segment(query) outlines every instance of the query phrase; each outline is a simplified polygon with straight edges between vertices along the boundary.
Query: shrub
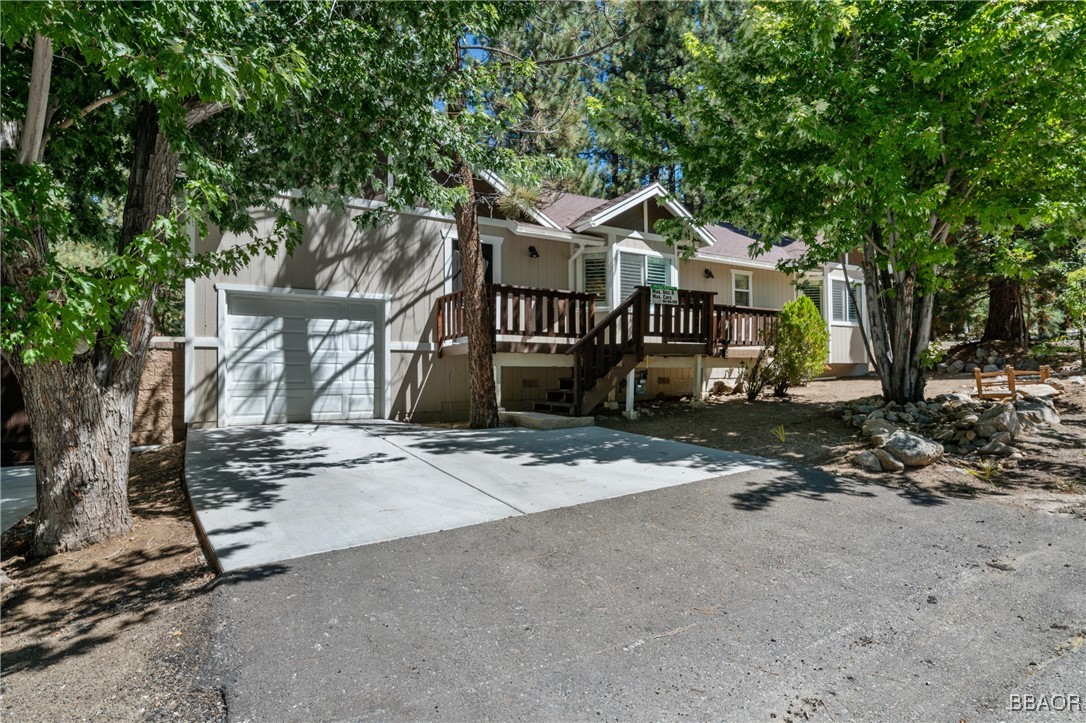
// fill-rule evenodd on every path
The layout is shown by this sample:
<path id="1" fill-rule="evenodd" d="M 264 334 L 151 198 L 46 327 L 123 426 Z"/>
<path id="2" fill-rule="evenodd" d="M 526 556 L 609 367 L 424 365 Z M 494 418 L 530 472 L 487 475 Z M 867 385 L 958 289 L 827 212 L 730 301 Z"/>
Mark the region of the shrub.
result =
<path id="1" fill-rule="evenodd" d="M 774 386 L 774 396 L 784 396 L 789 387 L 806 385 L 810 380 L 824 372 L 829 356 L 829 332 L 826 324 L 811 300 L 805 296 L 801 296 L 796 300 L 786 303 L 781 311 L 776 325 L 775 346 L 768 368 L 769 383 Z"/>

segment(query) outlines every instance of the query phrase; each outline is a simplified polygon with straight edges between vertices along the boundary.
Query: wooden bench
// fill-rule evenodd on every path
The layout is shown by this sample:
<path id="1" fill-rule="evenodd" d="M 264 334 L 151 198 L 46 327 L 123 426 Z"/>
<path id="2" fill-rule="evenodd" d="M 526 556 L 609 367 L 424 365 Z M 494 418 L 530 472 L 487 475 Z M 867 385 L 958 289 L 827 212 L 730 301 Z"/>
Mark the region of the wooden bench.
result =
<path id="1" fill-rule="evenodd" d="M 977 396 L 981 399 L 993 399 L 1012 398 L 1016 396 L 1018 381 L 1024 377 L 1038 377 L 1039 383 L 1043 383 L 1050 377 L 1050 366 L 1044 365 L 1035 371 L 1017 371 L 1011 366 L 1006 366 L 1004 370 L 992 372 L 983 372 L 979 369 L 974 370 L 977 389 Z M 1006 385 L 1003 385 L 1001 377 L 1005 377 Z"/>

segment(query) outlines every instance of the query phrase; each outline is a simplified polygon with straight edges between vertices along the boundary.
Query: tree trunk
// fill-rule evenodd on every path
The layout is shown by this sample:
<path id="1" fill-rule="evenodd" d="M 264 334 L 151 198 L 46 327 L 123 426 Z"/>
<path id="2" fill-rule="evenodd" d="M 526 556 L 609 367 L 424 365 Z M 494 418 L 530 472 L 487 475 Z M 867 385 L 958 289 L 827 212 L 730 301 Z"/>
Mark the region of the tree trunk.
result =
<path id="1" fill-rule="evenodd" d="M 875 244 L 865 243 L 863 263 L 864 272 L 868 330 L 874 355 L 873 361 L 881 382 L 884 399 L 904 404 L 923 400 L 926 380 L 922 360 L 931 340 L 931 325 L 934 308 L 933 294 L 919 296 L 916 284 L 917 268 L 886 270 L 878 268 Z"/>
<path id="2" fill-rule="evenodd" d="M 22 388 L 33 437 L 37 478 L 38 519 L 34 542 L 35 553 L 41 555 L 81 549 L 96 542 L 123 534 L 133 526 L 127 496 L 130 438 L 138 383 L 103 387 L 97 383 L 90 355 L 86 354 L 69 364 L 55 362 L 26 365 L 12 358 L 13 368 Z"/>
<path id="3" fill-rule="evenodd" d="M 86 353 L 67 364 L 56 362 L 23 365 L 18 347 L 11 356 L 12 367 L 23 389 L 35 447 L 37 483 L 38 519 L 34 548 L 40 556 L 78 549 L 126 532 L 132 525 L 127 496 L 130 441 L 136 399 L 146 354 L 153 331 L 152 312 L 156 290 L 151 287 L 140 301 L 125 313 L 110 335 L 125 340 L 129 353 L 116 356 L 102 338 Z M 137 120 L 128 192 L 117 250 L 122 253 L 135 238 L 149 229 L 156 218 L 171 213 L 179 159 L 159 129 L 157 109 L 146 103 Z M 48 242 L 38 228 L 42 246 Z"/>
<path id="4" fill-rule="evenodd" d="M 471 428 L 490 428 L 498 426 L 499 422 L 493 366 L 493 330 L 492 311 L 487 299 L 485 284 L 485 268 L 478 225 L 478 217 L 472 171 L 465 161 L 460 160 L 457 165 L 461 181 L 467 191 L 467 200 L 454 208 L 459 243 L 465 311 L 465 322 L 468 340 L 469 421 Z"/>
<path id="5" fill-rule="evenodd" d="M 989 293 L 988 314 L 984 333 L 980 341 L 985 342 L 998 340 L 1009 341 L 1025 345 L 1028 341 L 1028 335 L 1023 308 L 1021 281 L 1004 277 L 997 277 L 989 280 Z"/>

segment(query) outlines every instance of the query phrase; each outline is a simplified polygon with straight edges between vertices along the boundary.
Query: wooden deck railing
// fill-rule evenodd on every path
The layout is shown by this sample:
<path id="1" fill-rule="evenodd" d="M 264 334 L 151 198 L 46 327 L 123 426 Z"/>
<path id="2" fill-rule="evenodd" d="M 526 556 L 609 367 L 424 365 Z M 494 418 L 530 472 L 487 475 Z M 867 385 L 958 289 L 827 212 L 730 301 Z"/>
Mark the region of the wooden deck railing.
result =
<path id="1" fill-rule="evenodd" d="M 493 322 L 493 335 L 580 339 L 593 327 L 595 313 L 595 296 L 590 293 L 535 288 L 503 284 L 487 285 L 486 291 Z M 436 334 L 439 353 L 446 342 L 468 336 L 464 316 L 465 304 L 463 290 L 440 297 L 437 301 L 437 322 Z"/>
<path id="2" fill-rule="evenodd" d="M 729 305 L 715 305 L 714 309 L 713 332 L 714 353 L 724 357 L 729 346 L 762 346 L 771 326 L 775 323 L 779 310 Z"/>
<path id="3" fill-rule="evenodd" d="M 713 298 L 716 292 L 707 292 L 679 290 L 677 305 L 658 304 L 651 306 L 649 313 L 649 322 L 646 332 L 649 337 L 660 337 L 663 343 L 698 343 L 710 345 L 713 335 Z"/>

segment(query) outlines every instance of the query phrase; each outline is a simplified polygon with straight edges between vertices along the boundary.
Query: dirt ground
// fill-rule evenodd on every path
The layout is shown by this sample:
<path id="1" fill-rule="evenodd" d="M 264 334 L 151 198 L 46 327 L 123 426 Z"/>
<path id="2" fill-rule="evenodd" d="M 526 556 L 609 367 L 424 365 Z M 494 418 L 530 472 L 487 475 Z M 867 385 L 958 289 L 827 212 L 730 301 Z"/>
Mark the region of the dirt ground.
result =
<path id="1" fill-rule="evenodd" d="M 842 404 L 858 398 L 882 393 L 877 378 L 866 377 L 812 382 L 784 399 L 764 398 L 750 404 L 741 394 L 710 401 L 704 409 L 695 409 L 682 400 L 658 400 L 638 405 L 638 409 L 649 412 L 636 421 L 627 420 L 617 412 L 606 412 L 596 418 L 601 426 L 721 449 L 787 460 L 844 476 L 898 486 L 909 486 L 954 496 L 987 496 L 1005 502 L 1072 514 L 1086 520 L 1086 386 L 1067 384 L 1067 392 L 1054 400 L 1062 421 L 1060 428 L 1040 429 L 1015 441 L 1025 456 L 1016 466 L 1004 466 L 985 479 L 976 457 L 948 456 L 929 467 L 897 473 L 873 473 L 861 470 L 844 459 L 849 452 L 865 448 L 865 439 L 841 420 Z M 932 378 L 925 389 L 927 398 L 943 393 L 976 390 L 971 376 L 957 375 Z M 785 437 L 781 442 L 771 430 L 783 424 Z"/>
<path id="2" fill-rule="evenodd" d="M 212 576 L 199 547 L 181 484 L 183 444 L 133 455 L 129 498 L 136 525 L 129 535 L 79 551 L 36 561 L 24 559 L 32 529 L 32 515 L 3 535 L 3 569 L 13 582 L 3 586 L 0 718 L 6 721 L 47 721 L 225 720 L 225 709 L 220 692 L 196 689 L 195 678 L 209 646 L 211 600 L 206 588 Z"/>

